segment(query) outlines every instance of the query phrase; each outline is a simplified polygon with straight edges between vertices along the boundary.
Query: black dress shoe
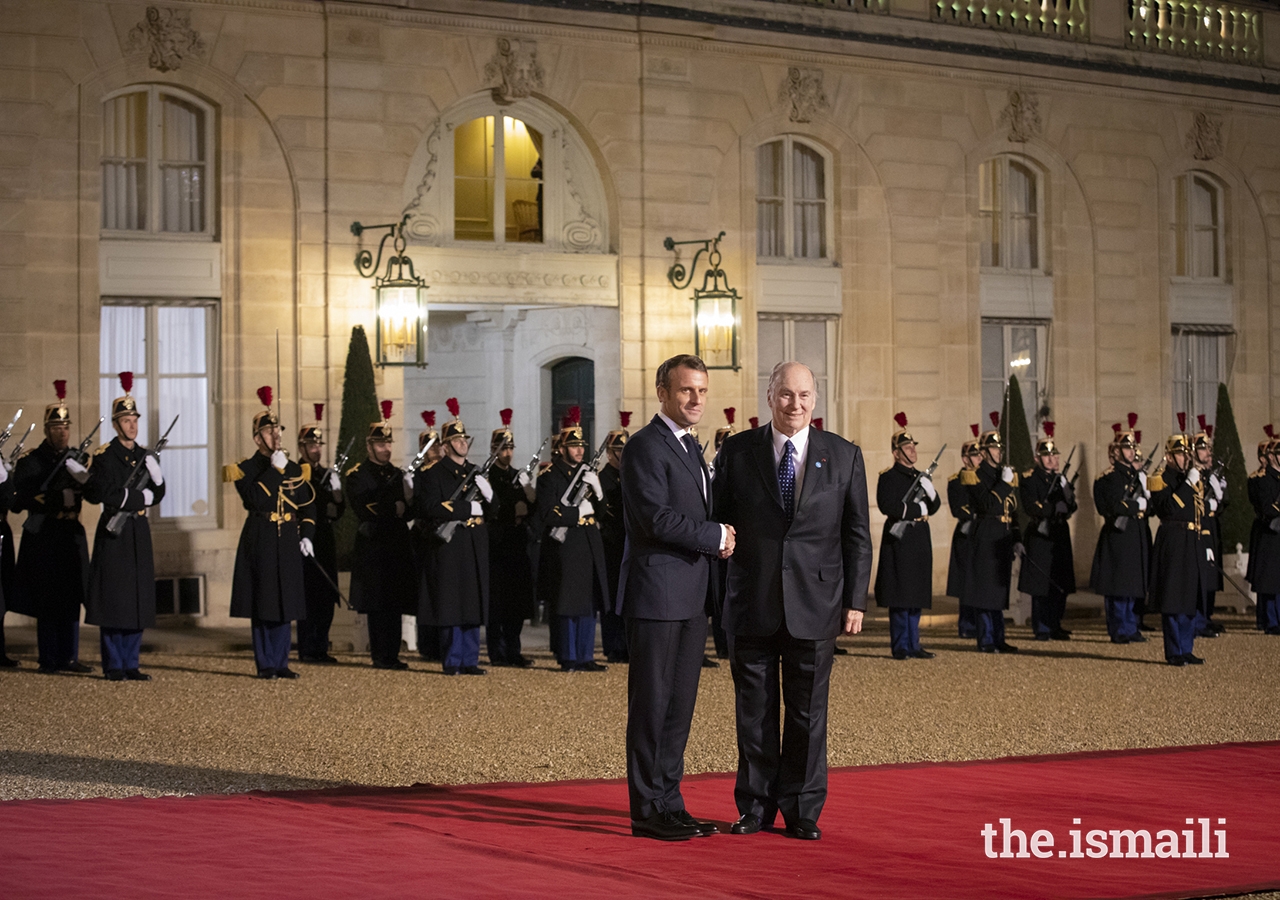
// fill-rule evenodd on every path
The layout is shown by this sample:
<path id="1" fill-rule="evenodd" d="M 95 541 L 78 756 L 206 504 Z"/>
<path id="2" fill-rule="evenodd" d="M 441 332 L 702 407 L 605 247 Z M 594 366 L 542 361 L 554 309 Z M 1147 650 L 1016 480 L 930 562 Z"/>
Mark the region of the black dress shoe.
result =
<path id="1" fill-rule="evenodd" d="M 1017 653 L 1019 648 L 1006 642 L 1002 641 L 995 645 L 995 649 L 1000 653 L 1005 654 Z"/>
<path id="2" fill-rule="evenodd" d="M 1132 634 L 1125 636 L 1128 643 L 1143 643 L 1147 642 L 1147 638 L 1137 631 Z"/>
<path id="3" fill-rule="evenodd" d="M 803 840 L 819 840 L 821 837 L 821 831 L 814 820 L 801 819 L 787 828 L 787 833 L 796 838 Z"/>
<path id="4" fill-rule="evenodd" d="M 1219 636 L 1217 632 L 1206 627 L 1205 629 L 1197 630 L 1195 634 L 1196 638 L 1216 638 Z"/>
<path id="5" fill-rule="evenodd" d="M 116 682 L 124 681 L 126 676 L 123 670 L 115 669 L 110 670 L 104 670 L 104 676 L 105 680 Z"/>
<path id="6" fill-rule="evenodd" d="M 849 651 L 845 647 L 835 646 L 833 653 L 837 656 L 841 656 L 848 655 Z"/>
<path id="7" fill-rule="evenodd" d="M 278 678 L 287 679 L 297 679 L 301 676 L 299 674 L 286 667 L 275 670 Z"/>
<path id="8" fill-rule="evenodd" d="M 718 668 L 720 667 L 719 663 L 709 657 L 704 655 L 703 659 L 701 664 L 702 668 Z"/>
<path id="9" fill-rule="evenodd" d="M 305 655 L 299 654 L 299 662 L 318 664 L 333 664 L 339 662 L 336 658 L 327 653 L 320 654 L 311 654 Z"/>
<path id="10" fill-rule="evenodd" d="M 378 661 L 372 662 L 372 667 L 377 669 L 402 671 L 409 668 L 408 663 L 395 659 L 396 660 Z"/>
<path id="11" fill-rule="evenodd" d="M 487 673 L 485 669 L 475 665 L 463 667 L 459 670 L 460 674 L 469 675 L 486 675 Z"/>
<path id="12" fill-rule="evenodd" d="M 936 654 L 921 648 L 910 652 L 910 657 L 918 659 L 930 659 L 935 658 Z"/>
<path id="13" fill-rule="evenodd" d="M 1110 638 L 1111 642 L 1114 644 L 1118 644 L 1122 645 L 1130 643 L 1130 637 L 1126 635 L 1117 635 Z"/>
<path id="14" fill-rule="evenodd" d="M 1167 664 L 1177 667 L 1182 667 L 1186 665 L 1186 659 L 1180 655 L 1179 656 L 1169 657 L 1166 660 Z"/>
<path id="15" fill-rule="evenodd" d="M 1050 632 L 1050 639 L 1057 641 L 1066 641 L 1071 639 L 1072 632 L 1065 629 L 1058 629 Z"/>
<path id="16" fill-rule="evenodd" d="M 1206 624 L 1208 628 L 1218 634 L 1224 633 L 1226 631 L 1225 626 L 1216 622 L 1210 621 Z"/>
<path id="17" fill-rule="evenodd" d="M 444 675 L 450 676 L 454 676 L 458 674 L 460 670 L 459 667 L 451 666 L 444 666 L 442 669 Z"/>
<path id="18" fill-rule="evenodd" d="M 720 833 L 716 824 L 710 822 L 700 821 L 691 816 L 686 810 L 682 810 L 673 814 L 677 820 L 683 824 L 692 826 L 696 828 L 698 832 L 698 836 L 708 836 Z"/>
<path id="19" fill-rule="evenodd" d="M 986 645 L 979 645 L 978 648 L 979 652 L 993 654 L 997 652 L 996 646 L 992 644 Z"/>
<path id="20" fill-rule="evenodd" d="M 1142 632 L 1153 632 L 1157 630 L 1154 626 L 1147 625 L 1146 623 L 1140 621 L 1139 625 L 1138 630 Z"/>
<path id="21" fill-rule="evenodd" d="M 607 671 L 607 666 L 591 661 L 588 661 L 577 664 L 573 667 L 575 671 L 590 672 L 602 672 Z"/>
<path id="22" fill-rule="evenodd" d="M 141 671 L 136 669 L 129 669 L 124 671 L 124 679 L 130 681 L 139 681 L 143 682 L 152 680 L 152 676 Z"/>
<path id="23" fill-rule="evenodd" d="M 1272 626 L 1265 629 L 1265 634 L 1270 635 L 1280 635 L 1280 626 Z"/>
<path id="24" fill-rule="evenodd" d="M 757 833 L 762 829 L 763 825 L 762 819 L 758 816 L 748 813 L 741 816 L 730 828 L 731 833 L 737 835 L 745 835 Z"/>
<path id="25" fill-rule="evenodd" d="M 1037 633 L 1033 636 L 1036 641 L 1047 642 L 1051 639 L 1050 633 Z"/>
<path id="26" fill-rule="evenodd" d="M 908 651 L 900 650 L 892 650 L 891 653 L 893 659 L 898 660 L 906 660 L 910 655 Z"/>
<path id="27" fill-rule="evenodd" d="M 59 667 L 64 671 L 83 674 L 92 672 L 93 668 L 78 661 L 73 661 Z"/>
<path id="28" fill-rule="evenodd" d="M 1205 660 L 1190 653 L 1184 655 L 1183 658 L 1186 664 L 1191 665 L 1200 665 L 1204 664 Z"/>
<path id="29" fill-rule="evenodd" d="M 61 670 L 57 667 L 43 664 L 39 664 L 37 671 L 42 674 L 58 674 Z"/>
<path id="30" fill-rule="evenodd" d="M 690 839 L 699 835 L 699 829 L 695 826 L 685 824 L 672 814 L 664 811 L 642 820 L 631 820 L 632 836 L 649 838 L 666 841 L 681 841 Z"/>
<path id="31" fill-rule="evenodd" d="M 534 660 L 522 655 L 517 655 L 511 659 L 511 665 L 520 668 L 528 668 L 534 666 Z"/>
<path id="32" fill-rule="evenodd" d="M 265 680 L 276 680 L 278 677 L 274 669 L 265 669 L 258 672 L 256 676 L 257 678 Z"/>
<path id="33" fill-rule="evenodd" d="M 18 660 L 11 658 L 5 655 L 0 654 L 0 668 L 16 668 L 20 666 L 20 664 Z"/>

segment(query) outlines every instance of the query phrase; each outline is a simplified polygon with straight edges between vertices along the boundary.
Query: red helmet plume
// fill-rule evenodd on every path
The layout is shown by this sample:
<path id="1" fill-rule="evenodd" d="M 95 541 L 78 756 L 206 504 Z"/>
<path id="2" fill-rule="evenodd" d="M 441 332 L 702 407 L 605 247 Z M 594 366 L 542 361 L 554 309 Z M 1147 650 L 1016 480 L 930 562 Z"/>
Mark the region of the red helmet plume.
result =
<path id="1" fill-rule="evenodd" d="M 997 411 L 992 411 L 989 415 L 990 420 L 992 423 L 993 428 L 998 429 L 1000 424 L 1000 413 Z"/>
<path id="2" fill-rule="evenodd" d="M 1214 425 L 1204 424 L 1203 428 L 1207 436 L 1211 439 L 1213 438 L 1214 429 Z"/>
<path id="3" fill-rule="evenodd" d="M 619 411 L 620 424 L 622 428 L 627 428 L 629 426 L 632 415 L 632 411 Z"/>
<path id="4" fill-rule="evenodd" d="M 446 401 L 446 405 L 451 415 L 456 419 L 459 415 L 460 407 L 457 398 L 448 398 Z"/>
<path id="5" fill-rule="evenodd" d="M 733 425 L 736 417 L 736 408 L 732 407 L 727 407 L 723 411 L 726 421 L 729 425 Z"/>
<path id="6" fill-rule="evenodd" d="M 970 427 L 973 437 L 976 438 L 980 436 L 980 423 L 971 423 Z"/>
<path id="7" fill-rule="evenodd" d="M 61 401 L 66 398 L 66 380 L 59 379 L 53 382 L 57 399 Z"/>
<path id="8" fill-rule="evenodd" d="M 824 430 L 823 425 L 823 421 L 824 421 L 822 417 L 814 417 L 811 421 L 814 428 L 820 431 Z"/>
<path id="9" fill-rule="evenodd" d="M 1129 412 L 1127 415 L 1128 426 L 1130 430 L 1134 429 L 1138 420 L 1138 414 L 1135 412 Z"/>
<path id="10" fill-rule="evenodd" d="M 421 415 L 425 425 L 429 428 L 434 427 L 436 415 L 434 410 L 424 410 Z"/>
<path id="11" fill-rule="evenodd" d="M 384 400 L 380 402 L 381 415 L 384 421 L 389 421 L 392 415 L 393 401 L 389 400 Z"/>
<path id="12" fill-rule="evenodd" d="M 1134 430 L 1134 440 L 1136 444 L 1141 444 L 1142 440 L 1142 430 Z"/>
<path id="13" fill-rule="evenodd" d="M 759 418 L 754 416 L 749 418 L 749 423 L 752 429 L 759 427 Z"/>
<path id="14" fill-rule="evenodd" d="M 1113 431 L 1118 439 L 1123 427 L 1121 423 L 1117 422 L 1112 425 Z"/>
<path id="15" fill-rule="evenodd" d="M 576 426 L 580 424 L 581 420 L 581 407 L 576 405 L 570 407 L 566 414 L 567 423 L 571 426 Z"/>
<path id="16" fill-rule="evenodd" d="M 1268 438 L 1274 439 L 1275 437 L 1274 426 L 1270 424 L 1264 426 L 1264 431 Z"/>
<path id="17" fill-rule="evenodd" d="M 1046 420 L 1041 424 L 1046 438 L 1053 438 L 1056 428 L 1056 423 L 1050 420 Z"/>
<path id="18" fill-rule="evenodd" d="M 1203 432 L 1207 429 L 1206 418 L 1205 414 L 1197 414 L 1197 420 L 1200 428 Z"/>
<path id="19" fill-rule="evenodd" d="M 268 408 L 272 405 L 273 397 L 273 391 L 272 387 L 268 385 L 264 385 L 257 390 L 257 395 L 263 406 Z"/>
<path id="20" fill-rule="evenodd" d="M 510 408 L 505 408 L 500 411 L 500 418 L 503 426 L 510 426 L 513 414 L 513 410 Z"/>
<path id="21" fill-rule="evenodd" d="M 1186 429 L 1186 412 L 1178 412 L 1177 417 L 1179 425 L 1179 433 L 1185 433 Z"/>
<path id="22" fill-rule="evenodd" d="M 133 385 L 134 379 L 133 373 L 130 371 L 121 371 L 118 375 L 122 389 L 126 394 L 130 393 Z"/>
<path id="23" fill-rule="evenodd" d="M 897 424 L 899 428 L 906 428 L 908 423 L 906 413 L 901 411 L 894 415 L 894 420 Z"/>
<path id="24" fill-rule="evenodd" d="M 321 422 L 323 418 L 323 413 L 325 405 L 324 403 L 314 403 L 315 419 L 317 423 Z"/>

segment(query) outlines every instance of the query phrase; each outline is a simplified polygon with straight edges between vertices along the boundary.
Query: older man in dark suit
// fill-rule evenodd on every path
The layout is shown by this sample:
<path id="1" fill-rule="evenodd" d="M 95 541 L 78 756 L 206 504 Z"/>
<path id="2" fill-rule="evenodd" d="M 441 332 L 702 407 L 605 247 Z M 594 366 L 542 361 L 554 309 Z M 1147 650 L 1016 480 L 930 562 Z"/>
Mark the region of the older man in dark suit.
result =
<path id="1" fill-rule="evenodd" d="M 872 557 L 865 469 L 860 448 L 838 436 L 810 427 L 817 391 L 812 371 L 801 363 L 785 362 L 773 368 L 767 395 L 772 417 L 770 424 L 727 438 L 715 460 L 715 517 L 736 529 L 736 544 L 729 564 L 724 619 L 735 686 L 739 767 L 734 796 L 741 816 L 731 829 L 736 834 L 751 834 L 771 825 L 780 810 L 789 835 L 813 841 L 822 837 L 817 824 L 827 793 L 826 735 L 829 679 L 837 635 L 860 632 L 866 604 Z M 780 701 L 786 705 L 780 735 Z"/>
<path id="2" fill-rule="evenodd" d="M 696 438 L 688 432 L 701 418 L 708 388 L 707 368 L 697 356 L 683 355 L 666 360 L 658 369 L 655 386 L 662 410 L 630 439 L 622 459 L 621 482 L 626 535 L 617 599 L 617 611 L 625 618 L 630 665 L 628 678 L 627 771 L 633 835 L 665 840 L 682 840 L 717 833 L 716 825 L 696 820 L 686 811 L 680 791 L 683 763 L 706 643 L 707 621 L 704 608 L 710 574 L 709 558 L 733 552 L 733 529 L 712 521 L 711 478 Z"/>

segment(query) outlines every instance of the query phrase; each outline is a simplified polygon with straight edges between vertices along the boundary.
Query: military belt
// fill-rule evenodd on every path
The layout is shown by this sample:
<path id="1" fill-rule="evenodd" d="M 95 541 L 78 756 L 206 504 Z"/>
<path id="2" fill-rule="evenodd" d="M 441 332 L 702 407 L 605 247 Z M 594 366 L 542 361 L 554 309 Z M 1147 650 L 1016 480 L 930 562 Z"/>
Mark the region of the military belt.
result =
<path id="1" fill-rule="evenodd" d="M 484 517 L 472 517 L 461 523 L 462 527 L 473 527 L 484 524 Z"/>
<path id="2" fill-rule="evenodd" d="M 292 521 L 295 518 L 293 513 L 289 512 L 282 513 L 251 510 L 249 515 L 257 517 L 263 518 L 276 523 Z"/>
<path id="3" fill-rule="evenodd" d="M 595 516 L 580 517 L 576 525 L 580 526 L 593 525 L 597 524 Z"/>
<path id="4" fill-rule="evenodd" d="M 66 511 L 53 514 L 54 519 L 67 521 L 78 521 L 81 513 L 74 511 Z"/>

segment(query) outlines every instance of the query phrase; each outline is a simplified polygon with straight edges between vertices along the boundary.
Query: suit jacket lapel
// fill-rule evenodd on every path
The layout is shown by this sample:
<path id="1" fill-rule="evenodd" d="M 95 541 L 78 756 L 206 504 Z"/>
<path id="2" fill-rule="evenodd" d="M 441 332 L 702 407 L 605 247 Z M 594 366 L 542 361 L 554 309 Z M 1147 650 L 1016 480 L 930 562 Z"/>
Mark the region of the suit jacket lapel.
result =
<path id="1" fill-rule="evenodd" d="M 773 456 L 772 443 L 772 426 L 766 425 L 760 429 L 755 454 L 758 466 L 766 491 L 774 500 L 781 510 L 782 502 L 776 469 Z"/>
<path id="2" fill-rule="evenodd" d="M 699 494 L 704 500 L 704 505 L 706 504 L 708 495 L 704 488 L 706 484 L 703 480 L 703 473 L 698 461 L 694 460 L 683 444 L 675 435 L 670 428 L 659 416 L 655 415 L 652 421 L 661 432 L 667 445 L 682 461 L 694 480 Z"/>
<path id="3" fill-rule="evenodd" d="M 795 513 L 799 514 L 804 504 L 815 488 L 815 482 L 826 477 L 826 466 L 818 467 L 817 464 L 823 462 L 828 456 L 826 443 L 821 431 L 810 426 L 809 433 L 804 475 L 799 498 L 797 498 Z"/>

